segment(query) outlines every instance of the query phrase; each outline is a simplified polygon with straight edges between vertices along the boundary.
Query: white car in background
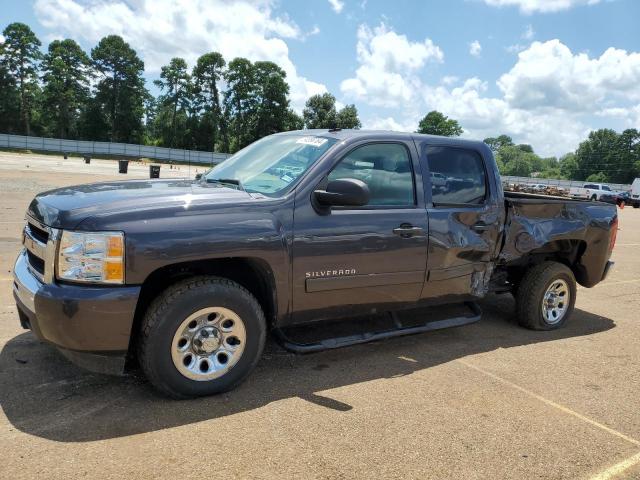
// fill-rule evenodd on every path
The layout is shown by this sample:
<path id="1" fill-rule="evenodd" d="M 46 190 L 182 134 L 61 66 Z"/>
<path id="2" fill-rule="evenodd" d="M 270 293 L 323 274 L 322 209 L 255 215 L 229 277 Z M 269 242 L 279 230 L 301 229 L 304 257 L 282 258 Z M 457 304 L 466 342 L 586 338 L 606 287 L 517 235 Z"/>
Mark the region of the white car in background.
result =
<path id="1" fill-rule="evenodd" d="M 571 187 L 569 193 L 571 197 L 578 198 L 593 200 L 593 201 L 600 200 L 602 195 L 609 195 L 616 194 L 608 185 L 600 183 L 586 183 L 581 187 Z"/>

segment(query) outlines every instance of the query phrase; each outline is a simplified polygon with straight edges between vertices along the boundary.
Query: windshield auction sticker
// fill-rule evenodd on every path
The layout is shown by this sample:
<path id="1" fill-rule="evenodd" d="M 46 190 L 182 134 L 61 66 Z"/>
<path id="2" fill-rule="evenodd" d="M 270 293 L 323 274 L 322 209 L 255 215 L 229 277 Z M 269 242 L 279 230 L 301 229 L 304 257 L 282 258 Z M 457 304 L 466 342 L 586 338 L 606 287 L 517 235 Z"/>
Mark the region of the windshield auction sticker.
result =
<path id="1" fill-rule="evenodd" d="M 296 141 L 297 144 L 301 144 L 314 146 L 315 147 L 319 147 L 323 145 L 328 141 L 326 140 L 328 139 L 319 137 L 308 136 L 306 137 L 302 137 Z"/>

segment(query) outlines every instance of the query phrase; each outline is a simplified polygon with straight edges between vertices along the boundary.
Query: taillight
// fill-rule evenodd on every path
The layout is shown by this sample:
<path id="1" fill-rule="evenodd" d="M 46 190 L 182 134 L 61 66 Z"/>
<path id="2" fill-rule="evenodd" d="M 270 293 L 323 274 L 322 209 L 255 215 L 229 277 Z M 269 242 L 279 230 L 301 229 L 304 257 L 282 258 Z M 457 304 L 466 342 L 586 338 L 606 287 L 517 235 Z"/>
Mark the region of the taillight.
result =
<path id="1" fill-rule="evenodd" d="M 609 247 L 609 252 L 612 252 L 616 242 L 617 233 L 618 229 L 618 216 L 615 216 L 615 217 L 612 223 L 611 228 L 612 232 L 611 233 Z"/>

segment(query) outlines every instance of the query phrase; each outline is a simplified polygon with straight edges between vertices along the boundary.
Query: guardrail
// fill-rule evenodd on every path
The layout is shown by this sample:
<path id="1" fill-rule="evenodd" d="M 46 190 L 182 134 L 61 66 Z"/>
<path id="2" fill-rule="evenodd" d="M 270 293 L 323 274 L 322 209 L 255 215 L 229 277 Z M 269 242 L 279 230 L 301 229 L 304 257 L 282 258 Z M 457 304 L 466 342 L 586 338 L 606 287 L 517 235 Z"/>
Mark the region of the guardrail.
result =
<path id="1" fill-rule="evenodd" d="M 621 191 L 626 191 L 631 190 L 631 185 L 602 182 L 592 182 L 572 180 L 548 179 L 528 177 L 508 176 L 503 175 L 501 177 L 504 182 L 515 184 L 523 184 L 527 185 L 536 184 L 540 184 L 552 186 L 556 186 L 566 188 L 577 187 L 581 187 L 586 183 L 604 183 L 609 186 L 612 190 Z"/>
<path id="2" fill-rule="evenodd" d="M 230 156 L 229 154 L 191 150 L 177 149 L 133 144 L 72 140 L 27 136 L 4 134 L 0 134 L 0 148 L 23 149 L 35 151 L 69 153 L 75 153 L 92 156 L 103 155 L 143 158 L 150 158 L 158 160 L 181 162 L 206 165 L 212 165 L 221 162 Z"/>

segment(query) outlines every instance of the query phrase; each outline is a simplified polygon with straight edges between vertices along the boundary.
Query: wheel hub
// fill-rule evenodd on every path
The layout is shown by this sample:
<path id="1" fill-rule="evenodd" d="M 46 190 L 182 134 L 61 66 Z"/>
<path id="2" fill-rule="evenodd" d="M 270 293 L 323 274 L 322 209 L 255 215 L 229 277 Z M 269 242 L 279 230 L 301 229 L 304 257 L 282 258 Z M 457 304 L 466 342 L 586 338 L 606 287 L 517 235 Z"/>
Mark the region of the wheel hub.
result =
<path id="1" fill-rule="evenodd" d="M 552 282 L 545 293 L 542 302 L 542 313 L 545 321 L 549 324 L 554 324 L 561 321 L 568 309 L 570 298 L 570 291 L 567 282 L 561 279 L 559 279 Z"/>
<path id="2" fill-rule="evenodd" d="M 205 327 L 199 329 L 194 336 L 193 343 L 195 352 L 199 354 L 211 354 L 219 348 L 221 343 L 221 338 L 219 330 L 214 327 Z"/>
<path id="3" fill-rule="evenodd" d="M 241 358 L 246 340 L 246 331 L 242 319 L 233 311 L 224 307 L 208 307 L 195 312 L 182 321 L 175 332 L 171 346 L 171 357 L 174 365 L 181 374 L 190 379 L 198 381 L 207 381 L 221 377 L 235 365 Z"/>

